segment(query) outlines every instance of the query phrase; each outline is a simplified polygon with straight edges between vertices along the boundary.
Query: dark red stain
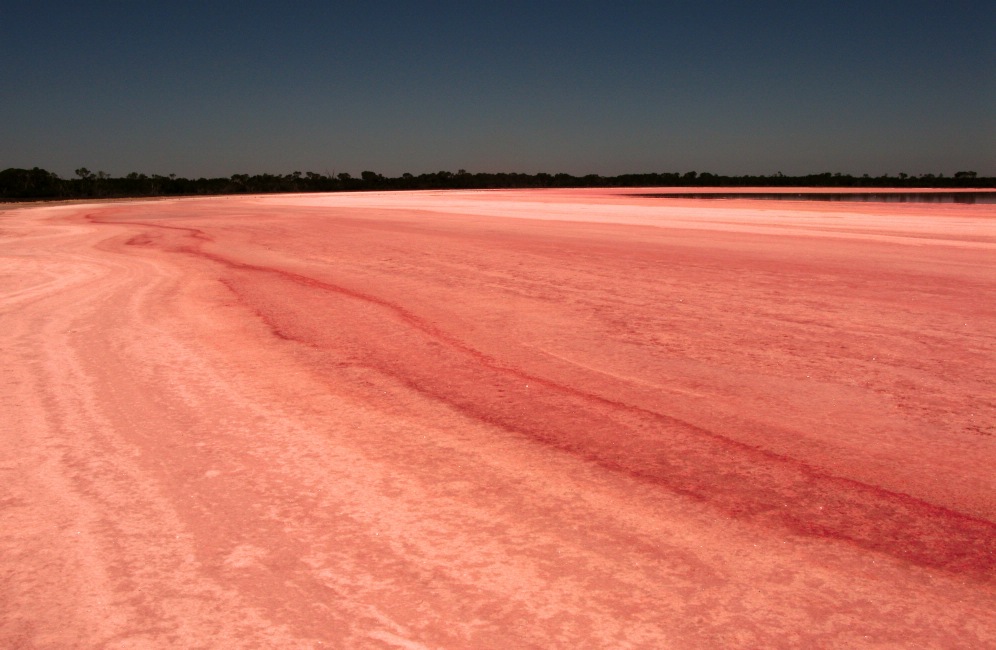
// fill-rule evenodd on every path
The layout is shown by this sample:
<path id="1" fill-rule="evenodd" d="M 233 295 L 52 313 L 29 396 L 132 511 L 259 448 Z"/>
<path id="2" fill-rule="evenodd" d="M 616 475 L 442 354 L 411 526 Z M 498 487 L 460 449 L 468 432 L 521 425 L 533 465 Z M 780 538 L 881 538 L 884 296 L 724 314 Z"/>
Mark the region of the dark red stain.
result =
<path id="1" fill-rule="evenodd" d="M 828 473 L 801 460 L 752 446 L 671 416 L 524 372 L 476 349 L 401 306 L 369 294 L 274 267 L 244 263 L 201 249 L 211 239 L 202 230 L 143 222 L 104 221 L 93 217 L 92 222 L 169 229 L 182 235 L 186 243 L 162 242 L 162 248 L 211 260 L 240 275 L 260 275 L 301 288 L 361 301 L 382 311 L 391 320 L 440 345 L 430 369 L 391 357 L 390 351 L 366 350 L 359 362 L 396 379 L 404 385 L 473 418 L 603 467 L 708 505 L 722 515 L 803 536 L 837 541 L 893 557 L 900 561 L 988 582 L 996 575 L 996 524 L 910 496 Z M 288 315 L 267 308 L 265 298 L 247 296 L 242 281 L 227 280 L 224 284 L 265 322 L 277 338 L 299 342 L 321 351 L 326 344 L 295 328 Z M 465 377 L 454 387 L 453 375 Z"/>

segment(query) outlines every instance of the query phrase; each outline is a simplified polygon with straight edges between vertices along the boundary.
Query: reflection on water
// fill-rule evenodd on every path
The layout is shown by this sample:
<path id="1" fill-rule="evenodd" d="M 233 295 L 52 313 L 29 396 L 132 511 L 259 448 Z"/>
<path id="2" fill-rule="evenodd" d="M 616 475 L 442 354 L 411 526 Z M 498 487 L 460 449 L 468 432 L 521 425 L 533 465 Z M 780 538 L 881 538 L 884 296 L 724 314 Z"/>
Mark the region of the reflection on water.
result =
<path id="1" fill-rule="evenodd" d="M 816 192 L 812 193 L 792 192 L 749 193 L 743 192 L 730 192 L 704 193 L 662 193 L 640 194 L 636 196 L 659 198 L 718 199 L 736 199 L 828 201 L 910 203 L 932 203 L 991 204 L 996 203 L 996 192 Z"/>

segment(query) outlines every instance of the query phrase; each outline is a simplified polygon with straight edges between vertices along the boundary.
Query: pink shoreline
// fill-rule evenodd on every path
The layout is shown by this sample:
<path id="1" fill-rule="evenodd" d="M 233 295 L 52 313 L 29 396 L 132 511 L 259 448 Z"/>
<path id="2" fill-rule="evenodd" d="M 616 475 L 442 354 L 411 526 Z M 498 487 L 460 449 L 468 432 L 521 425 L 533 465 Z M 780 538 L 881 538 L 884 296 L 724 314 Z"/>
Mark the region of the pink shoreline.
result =
<path id="1" fill-rule="evenodd" d="M 994 206 L 984 205 L 671 200 L 636 197 L 655 188 L 405 192 L 232 196 L 0 209 L 0 327 L 6 342 L 0 396 L 0 466 L 3 470 L 0 647 L 359 647 L 506 648 L 529 647 L 901 647 L 994 648 L 996 527 L 993 377 Z"/>

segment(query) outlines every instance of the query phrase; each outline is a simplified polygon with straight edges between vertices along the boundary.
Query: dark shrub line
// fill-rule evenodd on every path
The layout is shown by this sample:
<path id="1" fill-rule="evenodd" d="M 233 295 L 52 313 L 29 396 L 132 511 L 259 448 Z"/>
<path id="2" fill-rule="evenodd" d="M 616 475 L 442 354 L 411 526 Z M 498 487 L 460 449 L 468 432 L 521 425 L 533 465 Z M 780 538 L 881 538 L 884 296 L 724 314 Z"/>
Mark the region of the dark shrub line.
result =
<path id="1" fill-rule="evenodd" d="M 929 174 L 870 177 L 827 172 L 800 176 L 772 175 L 723 176 L 706 172 L 625 174 L 616 176 L 553 174 L 496 173 L 440 172 L 413 175 L 408 173 L 392 178 L 367 170 L 356 178 L 347 173 L 327 174 L 293 172 L 286 175 L 262 174 L 236 174 L 230 177 L 187 179 L 174 175 L 147 175 L 134 172 L 122 177 L 112 177 L 104 172 L 92 172 L 85 168 L 78 169 L 74 178 L 64 179 L 49 171 L 35 167 L 31 169 L 9 168 L 0 172 L 0 199 L 12 200 L 138 197 L 205 195 L 390 190 L 621 187 L 840 187 L 844 188 L 867 187 L 996 188 L 996 177 L 979 177 L 974 171 L 960 171 L 951 176 Z"/>

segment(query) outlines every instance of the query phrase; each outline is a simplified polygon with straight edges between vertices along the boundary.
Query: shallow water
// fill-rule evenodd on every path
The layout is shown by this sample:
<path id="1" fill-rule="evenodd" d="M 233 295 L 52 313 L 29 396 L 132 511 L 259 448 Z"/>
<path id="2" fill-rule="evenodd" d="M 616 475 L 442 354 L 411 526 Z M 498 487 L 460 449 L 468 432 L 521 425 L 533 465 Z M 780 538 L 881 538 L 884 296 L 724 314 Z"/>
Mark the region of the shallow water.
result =
<path id="1" fill-rule="evenodd" d="M 996 192 L 812 192 L 773 192 L 759 193 L 737 192 L 723 192 L 711 193 L 704 192 L 700 193 L 660 193 L 642 194 L 638 196 L 657 198 L 721 199 L 793 200 L 822 201 L 871 202 L 906 203 L 931 203 L 992 204 L 996 203 Z"/>

